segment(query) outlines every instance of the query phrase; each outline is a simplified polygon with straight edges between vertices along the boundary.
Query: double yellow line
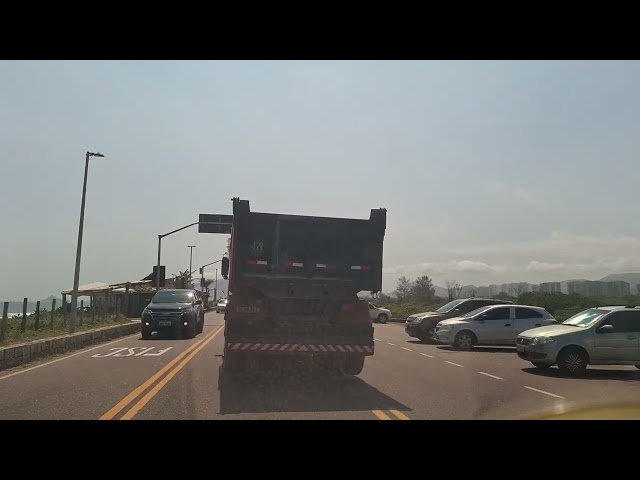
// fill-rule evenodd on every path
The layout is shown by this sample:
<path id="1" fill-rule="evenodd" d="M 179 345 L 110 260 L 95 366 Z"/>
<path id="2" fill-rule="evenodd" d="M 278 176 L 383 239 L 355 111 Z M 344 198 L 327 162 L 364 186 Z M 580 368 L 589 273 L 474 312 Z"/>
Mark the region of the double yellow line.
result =
<path id="1" fill-rule="evenodd" d="M 378 419 L 383 420 L 395 420 L 395 418 L 392 418 L 383 411 L 381 410 L 372 410 L 372 412 Z M 409 420 L 411 419 L 401 412 L 397 410 L 389 410 L 390 413 L 396 417 L 401 420 Z"/>
<path id="2" fill-rule="evenodd" d="M 112 420 L 122 411 L 148 389 L 155 384 L 138 402 L 119 419 L 122 420 L 130 420 L 177 374 L 194 356 L 208 344 L 223 330 L 223 326 L 219 326 L 179 355 L 146 381 L 130 393 L 107 412 L 98 419 L 101 420 Z M 163 379 L 156 384 L 154 383 L 161 378 Z"/>

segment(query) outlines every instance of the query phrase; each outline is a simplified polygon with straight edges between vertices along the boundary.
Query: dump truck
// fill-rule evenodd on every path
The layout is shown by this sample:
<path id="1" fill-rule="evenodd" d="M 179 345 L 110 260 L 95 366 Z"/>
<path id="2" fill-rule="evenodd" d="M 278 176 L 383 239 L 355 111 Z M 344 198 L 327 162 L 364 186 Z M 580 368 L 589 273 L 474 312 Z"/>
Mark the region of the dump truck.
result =
<path id="1" fill-rule="evenodd" d="M 304 359 L 317 362 L 348 375 L 358 375 L 363 369 L 365 358 L 374 355 L 373 325 L 369 313 L 369 303 L 359 298 L 359 292 L 380 292 L 382 285 L 383 245 L 386 226 L 386 208 L 371 209 L 369 219 L 340 218 L 252 212 L 248 200 L 234 198 L 228 250 L 222 260 L 221 273 L 229 281 L 228 302 L 225 313 L 224 348 L 222 371 L 231 374 L 243 373 L 259 367 L 265 359 Z"/>

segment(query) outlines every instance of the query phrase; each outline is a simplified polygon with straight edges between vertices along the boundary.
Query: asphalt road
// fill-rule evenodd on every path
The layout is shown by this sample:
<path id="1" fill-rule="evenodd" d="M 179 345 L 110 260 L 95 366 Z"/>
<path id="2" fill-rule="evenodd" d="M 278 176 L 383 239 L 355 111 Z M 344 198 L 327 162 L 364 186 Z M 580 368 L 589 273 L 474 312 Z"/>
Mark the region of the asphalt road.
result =
<path id="1" fill-rule="evenodd" d="M 460 419 L 511 419 L 560 408 L 574 403 L 635 400 L 640 397 L 640 371 L 632 367 L 593 367 L 583 379 L 562 378 L 556 369 L 541 373 L 518 358 L 513 348 L 479 348 L 472 352 L 457 352 L 445 346 L 423 344 L 408 337 L 400 324 L 375 325 L 376 354 L 366 359 L 364 371 L 358 376 L 319 381 L 314 375 L 287 378 L 277 381 L 250 380 L 219 384 L 223 347 L 223 315 L 207 313 L 204 332 L 192 340 L 156 338 L 146 341 L 135 335 L 39 363 L 0 372 L 0 419 L 354 419 L 377 420 Z"/>

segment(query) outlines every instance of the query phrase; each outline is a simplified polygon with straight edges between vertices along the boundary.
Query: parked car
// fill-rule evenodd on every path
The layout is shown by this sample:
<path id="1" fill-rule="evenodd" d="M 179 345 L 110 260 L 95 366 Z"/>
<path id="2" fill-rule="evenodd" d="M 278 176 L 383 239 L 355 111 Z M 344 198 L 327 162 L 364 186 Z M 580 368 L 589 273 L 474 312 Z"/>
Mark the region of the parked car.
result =
<path id="1" fill-rule="evenodd" d="M 369 307 L 370 317 L 373 322 L 384 324 L 393 317 L 390 310 L 379 306 L 373 303 L 369 303 Z"/>
<path id="2" fill-rule="evenodd" d="M 530 329 L 521 333 L 517 340 L 517 353 L 519 357 L 530 362 L 537 368 L 546 369 L 556 364 L 563 373 L 576 375 L 584 372 L 588 365 L 633 365 L 640 370 L 640 306 L 604 306 L 584 310 L 559 324 Z"/>
<path id="3" fill-rule="evenodd" d="M 465 350 L 471 350 L 474 346 L 483 345 L 493 345 L 514 346 L 520 333 L 535 327 L 554 325 L 558 323 L 554 317 L 543 308 L 534 306 L 522 305 L 494 305 L 481 308 L 461 316 L 442 321 L 437 324 L 435 334 L 438 341 Z"/>
<path id="4" fill-rule="evenodd" d="M 219 299 L 216 305 L 216 313 L 224 313 L 226 310 L 227 302 L 228 304 L 228 299 L 224 298 L 225 299 Z"/>
<path id="5" fill-rule="evenodd" d="M 150 302 L 143 311 L 141 317 L 141 334 L 144 340 L 150 338 L 153 332 L 170 331 L 174 333 L 184 332 L 187 338 L 194 338 L 198 333 L 202 333 L 204 325 L 204 311 L 201 300 L 198 296 L 196 291 L 191 289 L 162 289 L 155 293 Z"/>
<path id="6" fill-rule="evenodd" d="M 491 305 L 498 305 L 513 304 L 510 301 L 494 299 L 474 298 L 467 298 L 454 300 L 437 309 L 435 312 L 424 312 L 412 315 L 407 318 L 405 324 L 405 331 L 409 336 L 417 338 L 424 342 L 433 343 L 438 343 L 435 334 L 435 328 L 438 323 L 443 320 L 459 316 L 480 308 Z"/>

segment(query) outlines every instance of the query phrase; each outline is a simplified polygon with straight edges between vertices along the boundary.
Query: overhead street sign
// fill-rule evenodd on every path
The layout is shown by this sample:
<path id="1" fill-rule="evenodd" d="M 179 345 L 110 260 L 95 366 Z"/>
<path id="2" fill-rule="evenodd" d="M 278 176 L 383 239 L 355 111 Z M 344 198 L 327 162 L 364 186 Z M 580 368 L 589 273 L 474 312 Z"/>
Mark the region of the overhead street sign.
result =
<path id="1" fill-rule="evenodd" d="M 230 234 L 232 225 L 233 215 L 211 214 L 200 214 L 199 217 L 198 233 L 207 233 Z"/>

